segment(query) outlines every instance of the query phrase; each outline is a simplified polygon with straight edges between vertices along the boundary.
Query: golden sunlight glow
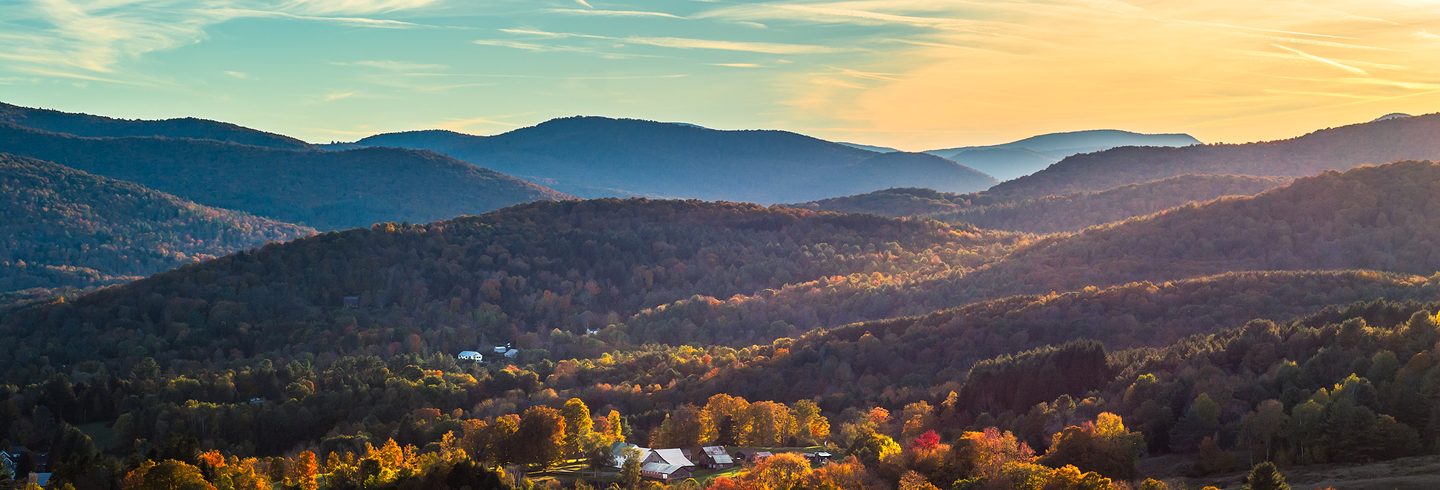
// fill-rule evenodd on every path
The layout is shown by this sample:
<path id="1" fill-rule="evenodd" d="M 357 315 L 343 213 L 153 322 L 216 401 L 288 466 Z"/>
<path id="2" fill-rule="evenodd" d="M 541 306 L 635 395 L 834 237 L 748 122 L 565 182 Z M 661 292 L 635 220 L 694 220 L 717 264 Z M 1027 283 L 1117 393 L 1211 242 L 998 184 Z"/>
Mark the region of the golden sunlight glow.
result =
<path id="1" fill-rule="evenodd" d="M 1086 0 L 1023 2 L 866 0 L 819 5 L 747 7 L 715 14 L 755 21 L 786 19 L 858 24 L 897 23 L 926 28 L 913 37 L 882 40 L 899 48 L 886 67 L 864 71 L 846 66 L 791 76 L 786 85 L 792 95 L 787 115 L 814 134 L 839 140 L 883 142 L 912 151 L 968 143 L 995 143 L 1045 132 L 1109 127 L 1148 132 L 1187 132 L 1206 142 L 1237 142 L 1285 138 L 1326 127 L 1366 121 L 1390 112 L 1420 114 L 1440 111 L 1440 2 L 1330 0 L 1314 1 L 1142 1 Z"/>

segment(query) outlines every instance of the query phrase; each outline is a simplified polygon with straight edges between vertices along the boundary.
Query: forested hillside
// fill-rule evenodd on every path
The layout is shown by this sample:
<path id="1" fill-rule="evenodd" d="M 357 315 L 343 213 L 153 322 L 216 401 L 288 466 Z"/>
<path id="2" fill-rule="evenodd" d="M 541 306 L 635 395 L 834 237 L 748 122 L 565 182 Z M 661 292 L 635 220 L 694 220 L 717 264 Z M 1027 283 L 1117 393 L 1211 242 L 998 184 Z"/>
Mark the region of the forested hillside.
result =
<path id="1" fill-rule="evenodd" d="M 312 145 L 291 137 L 256 130 L 228 123 L 194 118 L 185 118 L 161 120 L 129 120 L 35 108 L 30 108 L 0 103 L 0 121 L 44 131 L 90 137 L 112 137 L 145 136 L 218 140 L 246 145 L 260 146 L 283 149 L 314 149 Z"/>
<path id="2" fill-rule="evenodd" d="M 378 222 L 405 221 L 421 223 L 486 212 L 514 204 L 544 199 L 564 199 L 570 197 L 540 186 L 431 152 L 385 148 L 371 148 L 337 152 L 317 150 L 286 150 L 207 140 L 150 137 L 86 138 L 41 131 L 0 122 L 0 151 L 54 162 L 86 172 L 135 183 L 205 205 L 241 211 L 281 221 L 327 230 L 365 227 Z"/>
<path id="3" fill-rule="evenodd" d="M 1153 215 L 1086 230 L 1077 234 L 1047 237 L 1014 252 L 1001 263 L 957 282 L 956 287 L 980 294 L 1062 291 L 1093 285 L 1119 284 L 1139 280 L 1168 280 L 1242 270 L 1289 270 L 1368 269 L 1428 275 L 1440 269 L 1440 254 L 1434 244 L 1440 243 L 1440 195 L 1433 190 L 1440 185 L 1440 165 L 1430 162 L 1407 161 L 1298 179 L 1288 186 L 1255 196 L 1226 198 L 1201 205 L 1189 205 Z"/>
<path id="4" fill-rule="evenodd" d="M 30 288 L 83 288 L 133 280 L 187 264 L 274 242 L 285 241 L 314 233 L 313 229 L 265 219 L 239 212 L 207 207 L 134 184 L 96 176 L 48 162 L 0 153 L 0 269 L 0 293 Z"/>
<path id="5" fill-rule="evenodd" d="M 1086 191 L 1101 191 L 1129 184 L 1140 183 L 1186 174 L 1228 174 L 1303 177 L 1329 170 L 1345 170 L 1367 164 L 1377 165 L 1405 159 L 1440 159 L 1440 113 L 1421 116 L 1383 120 L 1323 130 L 1287 140 L 1241 144 L 1216 144 L 1175 148 L 1145 147 L 1122 147 L 1105 151 L 1071 156 L 1037 173 L 998 185 L 990 192 L 1017 198 L 1032 198 Z"/>
<path id="6" fill-rule="evenodd" d="M 1016 235 L 953 228 L 933 221 L 902 221 L 863 215 L 842 215 L 741 204 L 613 199 L 532 203 L 478 216 L 420 225 L 388 224 L 320 235 L 228 256 L 80 298 L 74 302 L 12 314 L 4 320 L 11 345 L 29 345 L 15 356 L 46 356 L 55 361 L 154 356 L 162 361 L 214 360 L 214 353 L 338 352 L 387 356 L 405 352 L 458 352 L 490 343 L 516 342 L 526 349 L 545 347 L 539 338 L 575 336 L 622 321 L 642 309 L 700 295 L 752 295 L 790 283 L 851 274 L 926 275 L 968 270 L 994 260 L 1020 242 Z M 573 345 L 549 345 L 555 357 L 594 353 L 597 343 L 576 340 Z M 362 309 L 341 309 L 345 296 L 358 296 Z M 802 333 L 779 326 L 780 336 Z M 56 345 L 56 334 L 73 340 Z M 156 327 L 169 333 L 154 337 Z"/>
<path id="7" fill-rule="evenodd" d="M 621 197 L 636 196 L 755 202 L 764 204 L 804 201 L 862 193 L 890 187 L 932 186 L 948 192 L 975 192 L 999 183 L 995 179 L 950 161 L 911 154 L 881 154 L 784 131 L 719 131 L 690 125 L 595 117 L 561 118 L 491 137 L 474 136 L 444 131 L 421 131 L 376 135 L 354 143 L 360 146 L 390 146 L 431 150 L 584 197 Z"/>
<path id="8" fill-rule="evenodd" d="M 1293 179 L 1286 177 L 1263 177 L 1239 175 L 1183 175 L 1141 184 L 1131 184 L 1100 192 L 1077 193 L 1064 196 L 1054 196 L 979 206 L 962 207 L 950 212 L 935 212 L 926 217 L 953 223 L 969 223 L 981 228 L 1043 234 L 1078 231 L 1086 228 L 1159 212 L 1192 202 L 1201 203 L 1224 196 L 1250 196 L 1287 184 Z"/>
<path id="9" fill-rule="evenodd" d="M 1292 181 L 1288 177 L 1263 177 L 1236 175 L 1182 175 L 1148 183 L 1123 186 L 1102 192 L 1087 192 L 1031 199 L 1013 200 L 990 193 L 958 194 L 940 192 L 924 188 L 895 188 L 864 194 L 791 205 L 800 208 L 847 213 L 866 213 L 893 217 L 918 216 L 954 223 L 968 223 L 983 228 L 1018 231 L 1041 234 L 1072 231 L 1154 213 L 1191 202 L 1203 202 L 1227 195 L 1253 195 Z"/>

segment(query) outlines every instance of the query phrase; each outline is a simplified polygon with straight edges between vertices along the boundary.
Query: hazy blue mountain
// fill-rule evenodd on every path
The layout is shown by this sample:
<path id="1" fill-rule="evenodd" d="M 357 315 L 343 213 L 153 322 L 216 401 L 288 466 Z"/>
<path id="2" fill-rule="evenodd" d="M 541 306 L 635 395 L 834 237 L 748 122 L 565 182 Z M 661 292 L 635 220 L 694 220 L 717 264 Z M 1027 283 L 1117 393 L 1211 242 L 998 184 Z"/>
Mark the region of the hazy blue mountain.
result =
<path id="1" fill-rule="evenodd" d="M 1156 146 L 1171 147 L 1201 144 L 1198 140 L 1186 134 L 1145 134 L 1116 130 L 1091 130 L 1040 135 L 1001 145 L 967 147 L 933 150 L 925 152 L 949 159 L 991 175 L 1003 181 L 1010 180 L 1039 171 L 1070 155 L 1100 151 L 1121 146 Z"/>
<path id="2" fill-rule="evenodd" d="M 1037 173 L 1003 183 L 990 190 L 988 194 L 1013 198 L 1030 198 L 1086 191 L 1100 191 L 1128 184 L 1142 183 L 1184 174 L 1222 174 L 1303 177 L 1329 170 L 1345 170 L 1367 164 L 1381 164 L 1408 159 L 1440 159 L 1440 113 L 1420 116 L 1393 118 L 1321 130 L 1292 139 L 1242 144 L 1210 144 L 1175 148 L 1157 147 L 1121 147 L 1094 153 L 1073 155 Z"/>
<path id="3" fill-rule="evenodd" d="M 898 152 L 901 151 L 893 148 L 876 146 L 845 142 L 836 142 L 839 144 L 859 149 L 880 153 L 887 153 Z"/>
<path id="4" fill-rule="evenodd" d="M 0 102 L 0 121 L 45 131 L 91 137 L 155 136 L 160 137 L 206 139 L 231 142 L 248 145 L 287 149 L 308 149 L 314 146 L 295 138 L 256 130 L 228 123 L 194 118 L 185 118 L 161 120 L 131 120 L 16 106 Z"/>
<path id="5" fill-rule="evenodd" d="M 87 287 L 124 282 L 168 270 L 187 263 L 221 256 L 276 241 L 286 241 L 315 233 L 314 229 L 254 216 L 241 212 L 204 206 L 139 185 L 94 175 L 53 163 L 0 153 L 0 293 L 30 288 Z"/>
<path id="6" fill-rule="evenodd" d="M 953 162 L 907 153 L 897 157 L 877 158 L 877 153 L 789 132 L 753 130 L 723 131 L 671 123 L 595 117 L 574 117 L 551 120 L 538 125 L 488 137 L 433 130 L 376 135 L 354 143 L 360 146 L 385 146 L 431 150 L 584 197 L 641 196 L 753 202 L 765 204 L 805 201 L 869 192 L 889 187 L 924 186 L 950 192 L 972 192 L 986 189 L 998 182 L 989 176 Z"/>
<path id="7" fill-rule="evenodd" d="M 391 148 L 370 148 L 331 152 L 315 149 L 279 149 L 200 139 L 149 137 L 91 138 L 53 133 L 0 122 L 0 151 L 54 162 L 87 172 L 136 183 L 210 206 L 238 210 L 286 222 L 308 225 L 324 231 L 368 226 L 376 222 L 405 221 L 422 223 L 485 212 L 519 203 L 545 199 L 567 199 L 565 194 L 432 152 Z"/>

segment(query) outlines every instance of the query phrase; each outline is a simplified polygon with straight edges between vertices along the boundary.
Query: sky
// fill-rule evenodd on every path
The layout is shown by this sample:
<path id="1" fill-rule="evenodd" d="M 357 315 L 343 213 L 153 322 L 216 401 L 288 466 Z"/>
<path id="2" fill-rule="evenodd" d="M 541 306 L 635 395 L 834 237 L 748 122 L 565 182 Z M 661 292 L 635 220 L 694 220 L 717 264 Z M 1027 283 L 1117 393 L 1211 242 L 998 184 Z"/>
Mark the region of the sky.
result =
<path id="1" fill-rule="evenodd" d="M 1177 1 L 1058 0 L 1011 1 L 859 0 L 851 1 L 595 0 L 0 0 L 0 102 L 126 118 L 197 117 L 220 120 L 317 142 L 350 141 L 378 133 L 439 127 L 483 136 L 577 114 L 692 123 L 718 129 L 783 129 L 832 140 L 919 150 L 1000 143 L 1051 132 L 1109 128 L 1155 133 L 1185 132 L 1209 143 L 1281 139 L 1396 113 L 1440 113 L 1440 0 L 1199 0 Z"/>

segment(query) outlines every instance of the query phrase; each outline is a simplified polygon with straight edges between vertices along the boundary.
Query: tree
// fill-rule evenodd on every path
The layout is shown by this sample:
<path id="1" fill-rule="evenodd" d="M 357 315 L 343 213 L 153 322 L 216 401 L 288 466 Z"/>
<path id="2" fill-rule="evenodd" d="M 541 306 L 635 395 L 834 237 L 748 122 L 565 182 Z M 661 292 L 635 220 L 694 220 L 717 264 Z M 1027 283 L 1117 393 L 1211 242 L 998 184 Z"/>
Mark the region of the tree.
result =
<path id="1" fill-rule="evenodd" d="M 703 442 L 714 437 L 706 437 L 703 413 L 700 409 L 687 403 L 671 412 L 662 423 L 654 441 L 655 447 L 664 448 L 682 448 L 699 446 Z"/>
<path id="2" fill-rule="evenodd" d="M 871 466 L 901 452 L 901 447 L 890 437 L 865 427 L 855 439 L 847 452 L 851 455 L 856 457 L 867 466 Z"/>
<path id="3" fill-rule="evenodd" d="M 1290 490 L 1291 486 L 1286 481 L 1284 476 L 1273 463 L 1266 461 L 1255 466 L 1245 480 L 1244 490 Z"/>
<path id="4" fill-rule="evenodd" d="M 520 418 L 512 413 L 496 418 L 486 442 L 488 459 L 498 466 L 502 466 L 519 461 L 519 452 L 514 440 L 519 427 Z"/>
<path id="5" fill-rule="evenodd" d="M 594 423 L 591 419 L 590 411 L 583 401 L 577 398 L 571 398 L 562 406 L 561 413 L 565 421 L 565 442 L 566 454 L 573 455 L 582 455 L 585 450 L 584 443 L 592 431 Z"/>
<path id="6" fill-rule="evenodd" d="M 621 452 L 623 461 L 619 475 L 619 481 L 629 488 L 635 488 L 641 479 L 641 452 L 637 449 L 633 447 L 625 447 Z"/>
<path id="7" fill-rule="evenodd" d="M 512 440 L 512 446 L 518 446 L 516 462 L 527 465 L 544 468 L 552 466 L 562 461 L 564 453 L 566 428 L 565 418 L 555 409 L 543 406 L 533 406 L 524 412 Z"/>
<path id="8" fill-rule="evenodd" d="M 318 486 L 316 479 L 318 471 L 317 456 L 311 451 L 307 450 L 302 452 L 295 456 L 293 461 L 290 465 L 289 472 L 290 479 L 302 490 L 316 490 Z"/>
<path id="9" fill-rule="evenodd" d="M 610 445 L 606 437 L 597 433 L 592 433 L 586 442 L 586 448 L 584 452 L 586 466 L 594 471 L 594 478 L 598 481 L 600 469 L 613 465 L 614 457 L 610 449 Z"/>
<path id="10" fill-rule="evenodd" d="M 210 483 L 205 480 L 200 469 L 180 461 L 166 460 L 160 463 L 143 465 L 127 475 L 122 485 L 125 490 L 217 490 Z"/>
<path id="11" fill-rule="evenodd" d="M 1129 479 L 1133 476 L 1144 440 L 1142 434 L 1127 430 L 1119 416 L 1106 412 L 1099 415 L 1096 422 L 1069 427 L 1054 435 L 1054 444 L 1041 460 L 1042 464 L 1053 467 L 1060 467 L 1071 463 L 1084 472 L 1094 471 L 1109 477 Z"/>
<path id="12" fill-rule="evenodd" d="M 625 442 L 625 438 L 622 420 L 618 411 L 613 409 L 607 416 L 611 433 L 607 434 L 611 442 Z"/>

